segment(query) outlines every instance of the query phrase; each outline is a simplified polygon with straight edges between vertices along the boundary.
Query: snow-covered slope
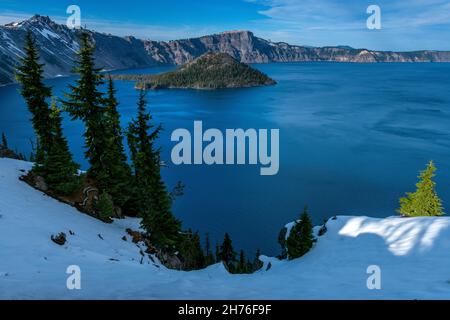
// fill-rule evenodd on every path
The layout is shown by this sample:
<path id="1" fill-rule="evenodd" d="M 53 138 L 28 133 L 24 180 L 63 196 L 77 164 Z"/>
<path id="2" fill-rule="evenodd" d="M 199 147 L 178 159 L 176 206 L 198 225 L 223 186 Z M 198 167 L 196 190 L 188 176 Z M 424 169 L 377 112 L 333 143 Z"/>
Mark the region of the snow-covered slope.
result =
<path id="1" fill-rule="evenodd" d="M 266 268 L 252 275 L 229 275 L 219 263 L 203 271 L 183 272 L 168 270 L 147 257 L 141 262 L 140 248 L 131 242 L 122 240 L 126 227 L 138 228 L 138 221 L 134 219 L 117 221 L 110 225 L 102 223 L 48 197 L 19 181 L 18 177 L 31 167 L 30 163 L 7 159 L 0 159 L 0 299 L 382 299 L 450 299 L 450 219 L 445 217 L 404 219 L 396 217 L 381 219 L 362 217 L 340 217 L 327 223 L 328 232 L 320 238 L 312 251 L 302 258 L 291 262 L 262 256 Z M 78 265 L 81 269 L 81 290 L 67 290 L 66 285 L 66 270 L 69 265 Z M 368 265 L 378 265 L 381 269 L 381 290 L 369 290 L 366 285 L 369 276 L 366 272 Z M 56 245 L 50 239 L 51 234 L 66 232 L 69 241 L 63 246 Z M 270 261 L 271 267 L 269 271 L 265 270 Z"/>

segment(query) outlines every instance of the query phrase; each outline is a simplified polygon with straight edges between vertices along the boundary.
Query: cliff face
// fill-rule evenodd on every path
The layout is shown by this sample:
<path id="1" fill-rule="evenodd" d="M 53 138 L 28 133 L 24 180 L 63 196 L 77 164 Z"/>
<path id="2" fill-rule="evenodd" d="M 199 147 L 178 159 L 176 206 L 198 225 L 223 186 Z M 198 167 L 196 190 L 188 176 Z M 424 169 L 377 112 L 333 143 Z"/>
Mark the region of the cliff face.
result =
<path id="1" fill-rule="evenodd" d="M 0 26 L 0 84 L 10 83 L 14 81 L 14 71 L 21 58 L 24 54 L 23 50 L 26 32 L 30 29 L 40 50 L 41 62 L 45 64 L 45 76 L 50 78 L 60 75 L 69 75 L 74 65 L 76 53 L 79 49 L 79 31 L 70 30 L 64 25 L 60 25 L 54 22 L 47 17 L 35 16 L 30 19 L 22 22 Z M 159 64 L 146 53 L 143 41 L 131 37 L 119 37 L 88 31 L 97 47 L 95 54 L 98 67 L 106 69 L 114 69 L 145 67 Z"/>
<path id="2" fill-rule="evenodd" d="M 187 63 L 208 52 L 217 52 L 226 53 L 241 62 L 248 63 L 317 61 L 358 62 L 450 62 L 450 52 L 437 51 L 391 52 L 372 51 L 347 47 L 326 47 L 318 48 L 290 45 L 286 43 L 274 43 L 257 37 L 250 31 L 238 31 L 228 32 L 196 38 L 166 42 L 154 41 L 145 41 L 131 37 L 120 37 L 89 31 L 97 47 L 96 60 L 99 67 L 106 69 L 114 69 L 148 67 L 160 64 L 172 64 L 179 65 Z M 57 24 L 47 17 L 36 15 L 29 19 L 21 22 L 0 26 L 0 84 L 10 83 L 14 81 L 14 70 L 23 54 L 23 47 L 26 30 L 31 30 L 40 48 L 42 62 L 45 63 L 45 76 L 50 77 L 70 74 L 79 44 L 79 31 L 70 30 L 66 26 Z"/>
<path id="3" fill-rule="evenodd" d="M 246 31 L 229 32 L 192 39 L 179 40 L 168 42 L 161 42 L 149 41 L 145 42 L 146 49 L 152 58 L 163 63 L 178 64 L 184 64 L 209 51 L 226 53 L 240 61 L 246 63 L 291 62 L 314 61 L 356 62 L 360 63 L 381 62 L 450 62 L 450 52 L 440 51 L 394 52 L 373 51 L 362 49 L 355 49 L 348 47 L 307 47 L 291 45 L 284 43 L 274 43 L 255 36 L 252 32 Z"/>

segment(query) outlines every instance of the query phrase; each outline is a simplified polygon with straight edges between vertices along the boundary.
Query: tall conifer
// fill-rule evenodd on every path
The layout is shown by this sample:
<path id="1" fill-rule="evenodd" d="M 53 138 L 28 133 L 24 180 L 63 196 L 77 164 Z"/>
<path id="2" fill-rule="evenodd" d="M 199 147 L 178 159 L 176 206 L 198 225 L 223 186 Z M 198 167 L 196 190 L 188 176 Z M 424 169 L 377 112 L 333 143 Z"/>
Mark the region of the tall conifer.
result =
<path id="1" fill-rule="evenodd" d="M 107 144 L 107 148 L 105 148 L 105 155 L 106 161 L 104 170 L 106 170 L 108 174 L 105 180 L 105 190 L 113 197 L 114 201 L 117 205 L 122 206 L 128 200 L 130 196 L 128 191 L 128 187 L 131 181 L 131 170 L 128 164 L 123 143 L 123 135 L 120 123 L 120 115 L 117 109 L 119 104 L 116 98 L 116 91 L 111 77 L 108 78 L 108 89 L 107 96 L 105 100 L 105 127 L 106 125 L 105 139 Z"/>
<path id="2" fill-rule="evenodd" d="M 221 246 L 220 247 L 220 251 L 219 256 L 221 261 L 222 261 L 226 264 L 228 268 L 231 273 L 234 273 L 236 268 L 235 263 L 236 265 L 236 253 L 233 248 L 232 241 L 228 233 L 225 233 L 224 240 Z"/>
<path id="3" fill-rule="evenodd" d="M 146 110 L 145 92 L 141 90 L 139 97 L 137 118 L 130 123 L 127 135 L 133 164 L 134 176 L 134 197 L 136 206 L 142 218 L 142 225 L 147 231 L 150 238 L 154 245 L 170 250 L 174 250 L 180 239 L 181 222 L 174 217 L 171 211 L 172 202 L 170 196 L 162 179 L 160 171 L 160 149 L 156 148 L 155 141 L 159 136 L 161 130 L 161 126 L 154 128 L 150 123 L 152 116 Z"/>
<path id="4" fill-rule="evenodd" d="M 81 187 L 81 179 L 78 173 L 79 166 L 72 160 L 72 156 L 69 150 L 67 141 L 63 135 L 62 126 L 62 119 L 60 114 L 61 110 L 57 107 L 56 102 L 53 102 L 50 117 L 51 122 L 47 125 L 52 129 L 52 139 L 50 148 L 44 165 L 46 173 L 45 178 L 46 182 L 51 189 L 62 195 L 69 195 Z"/>
<path id="5" fill-rule="evenodd" d="M 300 222 L 296 222 L 292 228 L 290 232 L 289 236 L 286 242 L 287 248 L 288 257 L 290 260 L 298 258 L 306 254 L 312 247 L 314 241 L 312 231 L 313 233 L 313 228 L 312 221 L 308 213 L 307 207 L 306 206 L 300 218 Z"/>
<path id="6" fill-rule="evenodd" d="M 25 100 L 29 110 L 32 116 L 31 120 L 38 142 L 36 153 L 36 163 L 35 170 L 42 169 L 49 150 L 52 138 L 51 129 L 49 125 L 50 113 L 50 109 L 47 101 L 51 96 L 51 88 L 45 85 L 43 81 L 44 77 L 43 64 L 39 64 L 39 54 L 36 42 L 29 30 L 25 37 L 25 49 L 24 47 L 25 56 L 21 59 L 21 63 L 17 70 L 16 78 L 21 85 L 20 91 Z"/>
<path id="7" fill-rule="evenodd" d="M 243 273 L 241 274 L 248 273 L 248 268 L 247 261 L 246 259 L 244 250 L 241 249 L 239 256 L 239 260 L 237 270 L 238 272 L 236 273 Z"/>
<path id="8" fill-rule="evenodd" d="M 6 136 L 4 132 L 2 132 L 2 141 L 1 145 L 4 149 L 8 149 L 8 144 Z"/>
<path id="9" fill-rule="evenodd" d="M 108 145 L 107 140 L 104 110 L 103 106 L 104 102 L 103 94 L 99 91 L 99 87 L 104 83 L 99 69 L 95 67 L 94 54 L 95 49 L 91 42 L 88 32 L 83 32 L 81 36 L 81 45 L 80 50 L 77 54 L 78 59 L 73 72 L 80 76 L 75 85 L 69 85 L 70 93 L 65 94 L 67 100 L 63 101 L 65 110 L 69 112 L 73 120 L 79 119 L 84 122 L 85 128 L 85 145 L 86 149 L 85 156 L 89 161 L 90 167 L 88 172 L 89 176 L 97 180 L 101 187 L 108 175 L 105 171 L 107 160 L 105 156 L 105 150 Z"/>
<path id="10" fill-rule="evenodd" d="M 205 236 L 205 261 L 206 267 L 215 263 L 215 257 L 213 254 L 210 241 L 209 235 L 208 232 Z"/>

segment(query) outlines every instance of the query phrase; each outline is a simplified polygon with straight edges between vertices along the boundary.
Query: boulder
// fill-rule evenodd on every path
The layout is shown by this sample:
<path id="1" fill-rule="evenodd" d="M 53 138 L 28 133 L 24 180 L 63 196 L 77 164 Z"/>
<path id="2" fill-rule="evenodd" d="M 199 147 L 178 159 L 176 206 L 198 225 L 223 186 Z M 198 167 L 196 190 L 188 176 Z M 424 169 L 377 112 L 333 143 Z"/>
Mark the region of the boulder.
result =
<path id="1" fill-rule="evenodd" d="M 41 176 L 36 176 L 35 179 L 34 184 L 36 189 L 41 190 L 39 191 L 47 192 L 49 188 L 48 187 L 47 183 L 46 183 L 44 178 Z"/>
<path id="2" fill-rule="evenodd" d="M 63 246 L 66 242 L 66 234 L 62 232 L 56 235 L 52 235 L 51 237 L 51 240 L 55 243 L 61 246 Z"/>
<path id="3" fill-rule="evenodd" d="M 169 253 L 162 250 L 158 250 L 156 254 L 157 257 L 163 265 L 169 269 L 177 270 L 181 270 L 182 268 L 182 261 L 174 254 Z"/>
<path id="4" fill-rule="evenodd" d="M 135 231 L 134 231 L 131 229 L 127 228 L 126 231 L 132 238 L 132 242 L 136 244 L 140 242 L 145 242 L 145 238 L 142 233 Z"/>

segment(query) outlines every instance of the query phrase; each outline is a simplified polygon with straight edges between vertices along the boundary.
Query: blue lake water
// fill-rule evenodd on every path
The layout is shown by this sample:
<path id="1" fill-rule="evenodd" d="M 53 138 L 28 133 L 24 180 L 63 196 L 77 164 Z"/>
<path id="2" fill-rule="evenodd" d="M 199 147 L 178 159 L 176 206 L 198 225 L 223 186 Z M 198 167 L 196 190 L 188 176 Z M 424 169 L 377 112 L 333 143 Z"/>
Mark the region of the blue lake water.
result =
<path id="1" fill-rule="evenodd" d="M 222 239 L 224 232 L 229 232 L 236 246 L 252 252 L 259 248 L 266 254 L 278 254 L 277 234 L 284 224 L 297 218 L 306 203 L 317 225 L 327 218 L 339 214 L 383 217 L 397 214 L 398 200 L 406 191 L 413 191 L 418 171 L 423 169 L 432 158 L 438 166 L 437 189 L 446 206 L 450 201 L 450 64 L 354 64 L 322 63 L 287 63 L 255 66 L 279 82 L 271 87 L 209 91 L 182 90 L 154 91 L 148 93 L 149 107 L 157 123 L 163 123 L 165 130 L 160 140 L 164 159 L 170 166 L 162 171 L 170 189 L 181 179 L 186 185 L 185 195 L 176 202 L 174 210 L 185 226 L 204 233 L 209 232 L 214 241 Z M 170 142 L 170 134 L 177 128 L 192 129 L 194 120 L 202 120 L 204 128 L 255 128 L 280 129 L 280 170 L 277 176 L 259 176 L 259 166 L 175 166 L 170 163 L 170 152 L 175 143 Z M 5 131 L 12 147 L 28 154 L 31 148 L 29 141 L 33 136 L 28 113 L 16 86 L 0 87 L 0 131 Z M 132 82 L 116 82 L 123 126 L 135 115 L 138 92 L 134 91 Z M 81 135 L 84 127 L 78 122 L 71 122 L 66 119 L 64 127 L 76 160 L 85 166 Z M 54 87 L 54 94 L 60 96 L 69 82 L 73 82 L 74 78 L 59 78 L 47 81 Z M 170 68 L 154 68 L 132 72 L 158 73 Z"/>

